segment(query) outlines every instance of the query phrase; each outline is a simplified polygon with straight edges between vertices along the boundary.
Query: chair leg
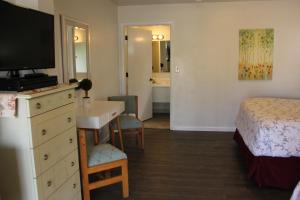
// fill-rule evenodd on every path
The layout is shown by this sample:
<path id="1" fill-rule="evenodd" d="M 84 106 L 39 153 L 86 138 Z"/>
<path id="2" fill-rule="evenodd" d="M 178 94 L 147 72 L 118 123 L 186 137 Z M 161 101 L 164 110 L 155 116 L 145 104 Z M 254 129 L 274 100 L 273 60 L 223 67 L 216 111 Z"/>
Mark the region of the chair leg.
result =
<path id="1" fill-rule="evenodd" d="M 136 144 L 140 149 L 141 143 L 140 134 L 139 133 L 139 129 L 136 135 Z"/>
<path id="2" fill-rule="evenodd" d="M 122 186 L 123 198 L 127 198 L 129 195 L 129 190 L 128 175 L 128 162 L 129 161 L 125 160 L 121 168 L 122 168 Z"/>
<path id="3" fill-rule="evenodd" d="M 93 131 L 94 145 L 98 145 L 99 143 L 99 133 L 97 129 L 94 129 Z"/>
<path id="4" fill-rule="evenodd" d="M 80 129 L 79 132 L 79 145 L 80 155 L 81 173 L 82 179 L 83 195 L 83 199 L 86 200 L 90 200 L 89 182 L 87 168 L 87 160 L 86 143 L 86 130 L 82 129 Z"/>
<path id="5" fill-rule="evenodd" d="M 115 146 L 115 132 L 114 131 L 111 123 L 109 123 L 109 127 L 111 140 L 112 145 Z"/>
<path id="6" fill-rule="evenodd" d="M 116 118 L 118 132 L 119 136 L 120 146 L 122 151 L 124 152 L 124 147 L 123 142 L 122 131 L 120 125 L 119 117 Z"/>
<path id="7" fill-rule="evenodd" d="M 140 134 L 141 145 L 141 149 L 145 150 L 144 149 L 144 128 L 143 126 L 140 130 L 139 134 Z"/>

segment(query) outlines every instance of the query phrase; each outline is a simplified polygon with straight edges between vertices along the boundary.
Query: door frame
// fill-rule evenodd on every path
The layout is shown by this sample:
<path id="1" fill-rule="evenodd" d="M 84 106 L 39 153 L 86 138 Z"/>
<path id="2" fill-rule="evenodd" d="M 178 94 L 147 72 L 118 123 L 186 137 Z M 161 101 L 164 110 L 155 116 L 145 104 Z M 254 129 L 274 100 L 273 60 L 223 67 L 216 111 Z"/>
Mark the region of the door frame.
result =
<path id="1" fill-rule="evenodd" d="M 171 47 L 170 54 L 171 58 L 170 75 L 170 130 L 174 130 L 173 125 L 173 123 L 175 116 L 173 116 L 174 104 L 175 98 L 172 86 L 174 82 L 173 77 L 175 72 L 174 51 L 174 42 L 173 38 L 174 32 L 174 22 L 166 21 L 168 22 L 159 22 L 155 21 L 157 22 L 151 22 L 143 23 L 139 22 L 119 23 L 119 29 L 118 33 L 119 43 L 119 69 L 120 91 L 119 91 L 121 95 L 126 95 L 126 89 L 125 62 L 124 47 L 125 49 L 124 40 L 125 36 L 124 33 L 125 27 L 132 26 L 148 26 L 165 25 L 169 25 L 170 27 L 170 37 Z"/>

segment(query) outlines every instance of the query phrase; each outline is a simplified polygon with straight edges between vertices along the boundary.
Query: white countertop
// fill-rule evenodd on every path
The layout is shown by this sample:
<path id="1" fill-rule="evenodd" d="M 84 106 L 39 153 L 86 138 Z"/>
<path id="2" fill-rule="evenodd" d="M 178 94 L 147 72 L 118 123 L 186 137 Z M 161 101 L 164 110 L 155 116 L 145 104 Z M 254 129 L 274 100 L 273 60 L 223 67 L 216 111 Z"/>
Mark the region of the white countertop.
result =
<path id="1" fill-rule="evenodd" d="M 153 85 L 152 83 L 152 87 L 168 87 L 169 89 L 170 85 L 171 84 L 158 84 L 154 83 Z"/>

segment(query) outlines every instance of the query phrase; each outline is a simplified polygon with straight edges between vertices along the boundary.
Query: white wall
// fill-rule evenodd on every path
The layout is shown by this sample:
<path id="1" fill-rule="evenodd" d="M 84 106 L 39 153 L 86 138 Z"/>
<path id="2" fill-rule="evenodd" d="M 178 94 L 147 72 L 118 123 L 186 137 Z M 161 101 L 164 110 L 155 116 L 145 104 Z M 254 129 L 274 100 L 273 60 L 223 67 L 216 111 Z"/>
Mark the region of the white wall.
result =
<path id="1" fill-rule="evenodd" d="M 135 6 L 118 7 L 119 24 L 130 23 L 145 24 L 161 22 L 173 22 L 171 36 L 172 42 L 171 55 L 172 65 L 171 74 L 172 80 L 171 97 L 172 101 L 171 110 L 171 128 L 181 130 L 233 130 L 235 118 L 241 101 L 247 97 L 258 96 L 295 97 L 300 98 L 300 61 L 299 57 L 300 49 L 300 0 L 284 0 L 280 1 L 266 1 L 214 3 Z M 238 81 L 239 39 L 239 29 L 246 28 L 275 28 L 274 68 L 272 81 Z M 180 73 L 175 73 L 174 66 L 180 66 Z"/>
<path id="2" fill-rule="evenodd" d="M 119 94 L 118 59 L 117 18 L 117 6 L 110 0 L 91 0 L 87 1 L 83 0 L 54 0 L 56 24 L 56 36 L 60 36 L 59 14 L 62 14 L 68 17 L 74 18 L 82 22 L 89 24 L 90 34 L 90 55 L 91 59 L 90 61 L 91 73 L 93 84 L 93 88 L 91 94 L 92 97 L 100 99 L 107 99 L 107 96 Z M 60 40 L 56 40 L 56 46 L 58 47 L 56 50 L 57 66 L 60 70 L 60 74 L 62 74 L 62 63 L 60 46 L 61 42 Z"/>

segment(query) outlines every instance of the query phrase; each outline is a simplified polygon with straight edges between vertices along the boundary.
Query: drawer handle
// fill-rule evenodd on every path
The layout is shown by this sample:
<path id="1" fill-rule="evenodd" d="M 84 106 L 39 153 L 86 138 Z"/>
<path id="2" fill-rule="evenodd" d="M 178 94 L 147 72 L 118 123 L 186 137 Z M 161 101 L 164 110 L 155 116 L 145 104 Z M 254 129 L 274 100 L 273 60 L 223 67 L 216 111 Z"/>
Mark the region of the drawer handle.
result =
<path id="1" fill-rule="evenodd" d="M 72 94 L 68 94 L 68 98 L 71 99 L 72 98 Z"/>
<path id="2" fill-rule="evenodd" d="M 111 114 L 113 115 L 111 116 L 115 116 L 117 113 L 117 112 L 115 112 Z"/>
<path id="3" fill-rule="evenodd" d="M 75 189 L 77 185 L 76 184 L 75 182 L 73 185 L 74 190 Z"/>
<path id="4" fill-rule="evenodd" d="M 36 103 L 36 107 L 37 109 L 41 109 L 41 103 Z"/>
<path id="5" fill-rule="evenodd" d="M 72 119 L 71 117 L 68 117 L 68 121 L 69 123 L 73 120 Z"/>
<path id="6" fill-rule="evenodd" d="M 49 157 L 47 153 L 46 155 L 45 153 L 44 158 L 45 161 L 48 160 Z"/>
<path id="7" fill-rule="evenodd" d="M 48 187 L 51 187 L 52 183 L 52 181 L 48 181 L 47 184 Z"/>
<path id="8" fill-rule="evenodd" d="M 75 164 L 75 162 L 71 162 L 71 163 L 72 168 Z"/>
<path id="9" fill-rule="evenodd" d="M 72 142 L 73 144 L 73 139 L 71 137 L 69 140 L 70 145 Z"/>
<path id="10" fill-rule="evenodd" d="M 43 129 L 42 131 L 42 135 L 45 136 L 47 132 L 47 130 Z"/>

